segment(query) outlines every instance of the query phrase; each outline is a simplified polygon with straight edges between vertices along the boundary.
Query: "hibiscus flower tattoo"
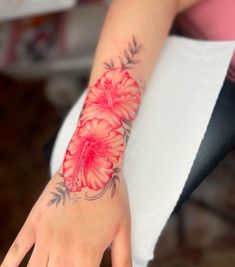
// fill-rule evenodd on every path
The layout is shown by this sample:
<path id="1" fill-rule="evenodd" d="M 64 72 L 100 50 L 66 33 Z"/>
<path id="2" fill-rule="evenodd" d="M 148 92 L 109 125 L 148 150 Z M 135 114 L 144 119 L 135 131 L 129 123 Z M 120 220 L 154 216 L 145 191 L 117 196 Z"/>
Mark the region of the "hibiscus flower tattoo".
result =
<path id="1" fill-rule="evenodd" d="M 130 77 L 129 73 L 123 68 L 117 68 L 106 71 L 104 74 L 98 81 L 95 85 L 91 87 L 89 92 L 85 103 L 84 110 L 80 118 L 82 122 L 94 118 L 95 113 L 97 118 L 104 119 L 115 128 L 118 128 L 122 125 L 123 121 L 131 121 L 135 118 L 141 99 L 142 92 L 139 87 L 138 83 Z"/>
<path id="2" fill-rule="evenodd" d="M 67 149 L 63 165 L 63 174 L 65 183 L 70 192 L 78 192 L 85 187 L 96 191 L 102 189 L 107 182 L 112 178 L 114 164 L 123 156 L 124 148 L 124 142 L 122 134 L 114 129 L 107 121 L 95 118 L 87 121 L 77 129 Z"/>
<path id="3" fill-rule="evenodd" d="M 94 200 L 100 197 L 109 189 L 111 190 L 111 196 L 113 197 L 116 191 L 116 183 L 120 181 L 119 176 L 120 168 L 118 167 L 123 160 L 125 148 L 129 137 L 132 124 L 137 114 L 140 104 L 143 92 L 142 88 L 136 80 L 131 77 L 127 70 L 130 64 L 136 64 L 137 60 L 134 58 L 141 48 L 133 36 L 132 43 L 129 41 L 129 53 L 125 50 L 124 54 L 127 61 L 124 65 L 123 58 L 120 62 L 120 66 L 115 66 L 113 60 L 110 68 L 106 63 L 106 70 L 96 83 L 90 87 L 82 110 L 79 119 L 77 127 L 67 148 L 62 166 L 62 173 L 60 174 L 63 180 L 56 185 L 55 191 L 51 193 L 53 197 L 48 203 L 48 205 L 56 204 L 56 207 L 60 203 L 64 204 L 67 199 L 71 199 L 72 194 L 78 194 L 85 190 L 98 192 L 91 196 L 85 191 L 85 200 Z"/>

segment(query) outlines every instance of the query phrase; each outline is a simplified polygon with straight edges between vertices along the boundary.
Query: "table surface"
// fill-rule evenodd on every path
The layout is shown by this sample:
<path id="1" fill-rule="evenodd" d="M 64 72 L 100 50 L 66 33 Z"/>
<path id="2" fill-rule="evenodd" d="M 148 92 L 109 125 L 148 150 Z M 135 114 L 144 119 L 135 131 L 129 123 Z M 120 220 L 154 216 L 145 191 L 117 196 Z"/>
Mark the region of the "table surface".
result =
<path id="1" fill-rule="evenodd" d="M 68 9 L 74 6 L 77 1 L 75 0 L 0 0 L 0 21 L 16 18 L 20 17 L 27 16 L 44 13 L 57 11 L 61 10 Z"/>

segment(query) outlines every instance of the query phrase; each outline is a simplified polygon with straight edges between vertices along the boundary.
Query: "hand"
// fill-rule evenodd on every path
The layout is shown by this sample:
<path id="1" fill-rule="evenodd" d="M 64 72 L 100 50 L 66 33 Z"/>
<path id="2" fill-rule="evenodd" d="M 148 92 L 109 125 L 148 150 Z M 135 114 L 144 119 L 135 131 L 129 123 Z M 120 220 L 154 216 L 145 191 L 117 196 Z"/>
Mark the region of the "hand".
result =
<path id="1" fill-rule="evenodd" d="M 69 193 L 64 185 L 60 172 L 56 173 L 48 184 L 31 211 L 24 225 L 13 243 L 0 267 L 17 267 L 34 243 L 35 245 L 27 267 L 95 267 L 99 266 L 105 249 L 111 244 L 112 246 L 112 267 L 131 267 L 130 217 L 128 201 L 126 188 L 122 173 L 119 168 L 117 179 L 111 180 L 104 189 L 97 193 L 87 190 L 78 195 Z"/>

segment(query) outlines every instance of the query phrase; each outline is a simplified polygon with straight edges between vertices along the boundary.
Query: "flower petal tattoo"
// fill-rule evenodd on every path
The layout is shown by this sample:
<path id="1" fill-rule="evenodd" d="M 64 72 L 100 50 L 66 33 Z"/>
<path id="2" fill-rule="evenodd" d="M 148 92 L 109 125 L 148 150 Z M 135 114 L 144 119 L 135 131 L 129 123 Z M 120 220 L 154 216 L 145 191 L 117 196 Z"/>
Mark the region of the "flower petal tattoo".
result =
<path id="1" fill-rule="evenodd" d="M 102 196 L 110 189 L 111 197 L 114 197 L 117 187 L 117 182 L 120 182 L 119 175 L 121 170 L 119 167 L 123 160 L 125 148 L 130 134 L 132 123 L 136 117 L 141 100 L 143 92 L 142 88 L 136 80 L 132 78 L 127 69 L 140 61 L 134 58 L 139 52 L 141 48 L 134 37 L 128 44 L 128 50 L 124 50 L 123 58 L 119 58 L 121 64 L 117 67 L 112 59 L 110 63 L 104 63 L 107 70 L 103 74 L 94 85 L 89 88 L 86 99 L 81 112 L 76 130 L 67 148 L 62 167 L 62 172 L 60 175 L 63 180 L 56 185 L 54 192 L 51 192 L 53 198 L 48 202 L 48 206 L 55 204 L 57 207 L 60 202 L 64 205 L 66 200 L 72 199 L 72 194 L 76 194 L 76 199 L 80 198 L 79 194 L 84 190 L 88 190 L 95 193 L 91 194 L 86 191 L 83 198 L 90 201 L 97 199 Z"/>

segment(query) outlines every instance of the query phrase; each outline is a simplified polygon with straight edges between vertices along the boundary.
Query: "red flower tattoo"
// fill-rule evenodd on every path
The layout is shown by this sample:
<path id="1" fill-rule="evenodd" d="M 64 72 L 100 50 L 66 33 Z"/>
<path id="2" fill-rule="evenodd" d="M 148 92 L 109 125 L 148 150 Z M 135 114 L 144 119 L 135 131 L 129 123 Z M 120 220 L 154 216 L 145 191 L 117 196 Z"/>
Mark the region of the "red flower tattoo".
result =
<path id="1" fill-rule="evenodd" d="M 138 84 L 129 74 L 125 69 L 121 68 L 114 68 L 116 69 L 111 69 L 105 72 L 103 76 L 90 88 L 84 107 L 83 111 L 80 118 L 82 122 L 89 120 L 95 117 L 101 119 L 105 119 L 109 123 L 115 128 L 121 127 L 123 121 L 132 121 L 135 117 L 141 100 L 142 92 Z"/>
<path id="2" fill-rule="evenodd" d="M 116 185 L 120 180 L 120 175 L 121 169 L 119 168 L 122 163 L 125 147 L 129 137 L 132 125 L 132 121 L 135 119 L 142 97 L 143 91 L 139 83 L 130 76 L 126 69 L 132 69 L 139 61 L 137 57 L 142 47 L 133 36 L 128 45 L 119 58 L 120 65 L 116 66 L 115 61 L 103 62 L 107 70 L 96 83 L 89 88 L 77 126 L 76 130 L 67 148 L 60 175 L 64 180 L 57 183 L 51 199 L 48 203 L 49 206 L 53 204 L 57 205 L 60 203 L 64 204 L 66 199 L 70 199 L 76 194 L 69 194 L 73 192 L 80 192 L 85 188 L 98 191 L 90 195 L 89 191 L 83 193 L 86 200 L 94 200 L 100 197 L 110 188 L 112 198 L 116 191 Z"/>
<path id="3" fill-rule="evenodd" d="M 113 177 L 113 165 L 122 157 L 124 150 L 124 140 L 122 134 L 113 128 L 106 120 L 96 119 L 89 120 L 79 126 L 73 136 L 67 149 L 63 165 L 63 173 L 65 185 L 66 185 L 70 192 L 79 192 L 82 188 L 87 187 L 94 190 L 98 190 L 104 187 L 104 185 Z"/>

